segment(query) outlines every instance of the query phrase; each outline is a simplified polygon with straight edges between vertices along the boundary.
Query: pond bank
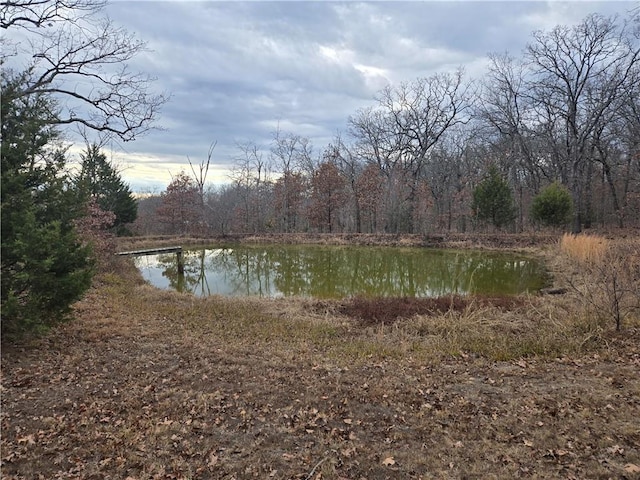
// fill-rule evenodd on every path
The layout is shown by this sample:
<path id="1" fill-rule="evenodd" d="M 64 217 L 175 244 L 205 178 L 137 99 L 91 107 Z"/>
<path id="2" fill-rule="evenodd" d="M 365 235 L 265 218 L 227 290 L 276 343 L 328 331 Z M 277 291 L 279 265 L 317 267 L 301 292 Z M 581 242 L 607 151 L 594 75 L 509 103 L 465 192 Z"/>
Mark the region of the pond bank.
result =
<path id="1" fill-rule="evenodd" d="M 205 245 L 220 243 L 271 243 L 294 244 L 343 245 L 376 246 L 412 246 L 430 248 L 462 248 L 524 250 L 556 244 L 560 238 L 560 234 L 534 233 L 518 234 L 494 233 L 476 233 L 468 234 L 454 233 L 426 235 L 412 234 L 359 234 L 355 233 L 341 234 L 302 233 L 246 234 L 235 234 L 212 236 L 152 236 L 119 238 L 119 247 L 128 248 L 135 246 L 161 246 L 178 243 L 184 246 Z"/>

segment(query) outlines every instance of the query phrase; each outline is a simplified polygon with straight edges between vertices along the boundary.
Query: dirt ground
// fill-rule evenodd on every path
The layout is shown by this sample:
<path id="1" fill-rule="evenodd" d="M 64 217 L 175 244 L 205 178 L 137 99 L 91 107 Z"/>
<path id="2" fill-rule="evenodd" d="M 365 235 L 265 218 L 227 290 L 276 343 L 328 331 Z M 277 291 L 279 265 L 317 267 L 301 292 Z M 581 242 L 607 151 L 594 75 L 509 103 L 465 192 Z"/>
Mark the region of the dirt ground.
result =
<path id="1" fill-rule="evenodd" d="M 417 336 L 393 325 L 366 327 L 310 301 L 201 299 L 153 289 L 123 272 L 101 276 L 85 299 L 75 306 L 75 319 L 40 339 L 2 346 L 1 466 L 3 479 L 251 479 L 486 479 L 497 478 L 640 479 L 640 328 L 634 323 L 619 333 L 606 330 L 593 345 L 565 355 L 517 355 L 503 361 L 470 349 L 447 352 L 424 351 L 432 331 Z M 542 300 L 533 300 L 528 308 L 543 310 Z M 509 318 L 526 314 L 518 309 Z"/>

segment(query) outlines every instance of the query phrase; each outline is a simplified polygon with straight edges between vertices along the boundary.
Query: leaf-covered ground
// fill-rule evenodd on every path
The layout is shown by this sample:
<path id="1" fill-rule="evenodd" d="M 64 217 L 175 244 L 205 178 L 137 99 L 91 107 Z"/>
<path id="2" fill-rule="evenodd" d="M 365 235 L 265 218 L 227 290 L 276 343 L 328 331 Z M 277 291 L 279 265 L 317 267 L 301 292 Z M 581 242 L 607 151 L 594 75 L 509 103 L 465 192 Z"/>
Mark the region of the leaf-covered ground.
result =
<path id="1" fill-rule="evenodd" d="M 570 356 L 517 356 L 506 362 L 462 349 L 454 355 L 427 352 L 432 330 L 417 338 L 394 326 L 367 326 L 336 311 L 306 302 L 211 299 L 199 300 L 112 276 L 102 280 L 76 308 L 76 319 L 37 341 L 2 346 L 2 479 L 243 479 L 248 478 L 355 479 L 503 478 L 640 479 L 640 329 L 632 324 L 620 334 L 609 332 L 596 344 Z M 533 300 L 529 307 L 516 308 L 544 308 Z M 516 309 L 511 317 L 526 314 Z"/>

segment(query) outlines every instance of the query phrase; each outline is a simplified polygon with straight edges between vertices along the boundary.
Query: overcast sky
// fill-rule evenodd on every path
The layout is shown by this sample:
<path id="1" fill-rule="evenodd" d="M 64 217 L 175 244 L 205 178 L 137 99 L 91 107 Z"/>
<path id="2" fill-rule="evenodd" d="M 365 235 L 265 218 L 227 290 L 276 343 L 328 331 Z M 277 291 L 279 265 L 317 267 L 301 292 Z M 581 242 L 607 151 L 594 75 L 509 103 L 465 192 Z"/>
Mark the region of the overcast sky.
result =
<path id="1" fill-rule="evenodd" d="M 187 156 L 196 164 L 205 159 L 211 142 L 218 141 L 209 180 L 216 183 L 228 182 L 228 172 L 239 153 L 236 144 L 249 141 L 268 148 L 276 128 L 310 138 L 317 154 L 339 131 L 345 131 L 348 117 L 363 107 L 373 105 L 375 93 L 386 85 L 455 69 L 462 64 L 470 77 L 480 78 L 485 70 L 487 53 L 507 51 L 518 57 L 534 30 L 551 28 L 558 24 L 575 24 L 592 12 L 625 14 L 639 2 L 479 1 L 308 2 L 132 1 L 112 0 L 106 11 L 113 21 L 146 42 L 150 51 L 138 56 L 130 67 L 157 77 L 156 88 L 171 95 L 170 101 L 163 107 L 158 126 L 164 130 L 154 131 L 130 144 L 113 145 L 112 157 L 123 169 L 123 177 L 134 191 L 163 191 L 175 174 L 183 168 L 189 171 Z"/>

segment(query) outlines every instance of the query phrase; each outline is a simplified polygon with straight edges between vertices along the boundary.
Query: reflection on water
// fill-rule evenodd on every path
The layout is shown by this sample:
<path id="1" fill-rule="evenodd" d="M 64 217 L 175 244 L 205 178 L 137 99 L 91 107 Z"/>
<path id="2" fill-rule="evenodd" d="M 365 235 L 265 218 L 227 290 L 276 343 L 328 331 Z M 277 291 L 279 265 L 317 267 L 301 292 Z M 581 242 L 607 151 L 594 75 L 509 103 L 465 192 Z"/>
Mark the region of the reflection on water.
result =
<path id="1" fill-rule="evenodd" d="M 178 275 L 175 254 L 168 254 L 136 257 L 136 263 L 146 280 L 158 287 L 190 292 L 202 296 L 217 294 L 229 296 L 255 295 L 268 297 L 287 296 L 305 296 L 319 298 L 339 298 L 359 295 L 384 296 L 434 297 L 453 293 L 512 294 L 538 290 L 544 286 L 544 270 L 537 261 L 526 257 L 491 252 L 436 250 L 413 248 L 399 248 L 299 246 L 244 246 L 190 250 L 184 251 L 184 275 Z"/>

